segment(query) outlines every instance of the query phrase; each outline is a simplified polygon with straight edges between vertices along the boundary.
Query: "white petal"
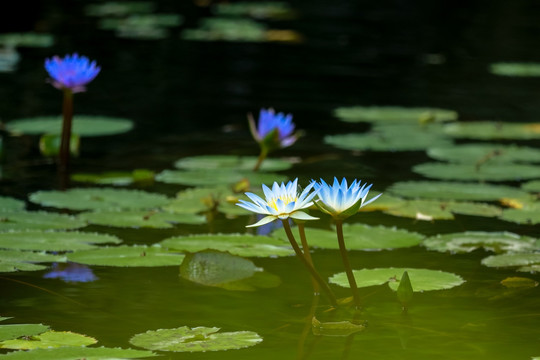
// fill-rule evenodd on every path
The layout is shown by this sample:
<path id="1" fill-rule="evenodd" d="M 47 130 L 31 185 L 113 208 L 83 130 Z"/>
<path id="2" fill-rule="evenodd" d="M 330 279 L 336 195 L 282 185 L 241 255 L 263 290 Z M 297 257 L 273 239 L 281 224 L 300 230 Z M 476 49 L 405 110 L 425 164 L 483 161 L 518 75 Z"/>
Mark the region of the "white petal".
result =
<path id="1" fill-rule="evenodd" d="M 275 216 L 267 216 L 263 218 L 256 223 L 251 225 L 245 226 L 248 227 L 256 227 L 264 225 L 273 221 L 277 219 L 277 217 Z"/>
<path id="2" fill-rule="evenodd" d="M 297 211 L 291 214 L 290 215 L 291 218 L 302 220 L 317 220 L 320 218 L 314 217 L 313 217 L 304 212 L 300 211 Z"/>

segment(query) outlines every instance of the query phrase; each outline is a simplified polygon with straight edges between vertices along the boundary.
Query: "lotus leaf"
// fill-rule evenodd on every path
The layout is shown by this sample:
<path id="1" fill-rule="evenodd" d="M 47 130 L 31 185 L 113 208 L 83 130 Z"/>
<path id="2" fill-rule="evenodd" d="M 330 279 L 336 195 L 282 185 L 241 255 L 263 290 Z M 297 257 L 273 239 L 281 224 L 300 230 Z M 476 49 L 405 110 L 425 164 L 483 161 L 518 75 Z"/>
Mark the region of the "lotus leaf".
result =
<path id="1" fill-rule="evenodd" d="M 192 214 L 177 214 L 155 211 L 100 211 L 81 213 L 78 217 L 90 223 L 105 226 L 125 227 L 144 228 L 172 228 L 176 223 L 189 224 L 201 224 L 206 222 L 206 217 Z"/>
<path id="2" fill-rule="evenodd" d="M 515 77 L 536 77 L 540 76 L 540 64 L 532 62 L 528 63 L 516 62 L 502 62 L 498 63 L 494 63 L 489 66 L 491 73 L 497 75 Z"/>
<path id="3" fill-rule="evenodd" d="M 21 350 L 25 350 L 43 348 L 54 348 L 66 346 L 86 346 L 94 344 L 98 341 L 91 337 L 85 335 L 69 332 L 48 331 L 43 333 L 29 337 L 7 340 L 0 342 L 0 348 Z"/>
<path id="4" fill-rule="evenodd" d="M 120 359 L 143 358 L 156 356 L 156 354 L 150 351 L 115 348 L 108 348 L 102 347 L 96 348 L 76 346 L 68 346 L 64 347 L 47 349 L 36 349 L 28 351 L 16 351 L 0 355 L 0 359 L 19 360 L 79 360 L 83 359 L 87 360 Z"/>
<path id="5" fill-rule="evenodd" d="M 67 231 L 19 231 L 17 232 L 10 232 L 0 233 L 0 248 L 23 250 L 52 251 L 60 252 L 92 249 L 96 247 L 96 244 L 117 244 L 122 241 L 115 236 L 105 234 Z"/>
<path id="6" fill-rule="evenodd" d="M 201 170 L 230 169 L 249 171 L 253 169 L 257 161 L 257 157 L 247 156 L 221 155 L 207 155 L 205 156 L 200 156 L 188 157 L 177 160 L 174 164 L 175 167 L 180 169 Z M 278 171 L 290 169 L 292 165 L 292 162 L 286 160 L 269 158 L 265 160 L 261 166 L 260 170 L 265 171 Z"/>
<path id="7" fill-rule="evenodd" d="M 32 336 L 40 334 L 49 330 L 49 326 L 41 324 L 11 324 L 7 325 L 0 325 L 0 341 L 15 339 L 24 336 Z"/>
<path id="8" fill-rule="evenodd" d="M 182 254 L 171 253 L 166 251 L 159 246 L 154 245 L 152 246 L 131 246 L 103 247 L 95 249 L 79 251 L 68 254 L 68 260 L 77 263 L 89 265 L 109 266 L 126 267 L 146 267 L 169 266 L 177 266 L 181 264 L 184 258 Z"/>
<path id="9" fill-rule="evenodd" d="M 458 117 L 458 113 L 452 110 L 433 108 L 426 108 L 422 107 L 416 108 L 411 108 L 395 106 L 354 106 L 352 107 L 341 107 L 334 110 L 334 115 L 343 121 L 348 122 L 369 122 L 392 123 L 412 123 L 427 122 L 438 122 L 455 121 Z"/>
<path id="10" fill-rule="evenodd" d="M 520 181 L 526 179 L 540 178 L 540 166 L 520 164 L 493 164 L 487 163 L 480 166 L 473 164 L 449 163 L 426 163 L 413 166 L 413 171 L 430 178 L 446 180 L 468 180 L 491 181 Z"/>
<path id="11" fill-rule="evenodd" d="M 227 350 L 244 348 L 253 346 L 262 341 L 262 339 L 257 333 L 249 331 L 225 332 L 219 333 L 220 328 L 214 327 L 210 328 L 206 327 L 199 327 L 191 328 L 184 326 L 173 329 L 167 329 L 151 330 L 134 336 L 130 339 L 130 343 L 136 346 L 152 350 L 183 352 L 198 352 Z"/>
<path id="12" fill-rule="evenodd" d="M 42 211 L 0 211 L 0 232 L 17 230 L 48 229 L 74 229 L 83 227 L 87 225 L 86 222 L 69 215 Z"/>
<path id="13" fill-rule="evenodd" d="M 470 144 L 454 145 L 449 147 L 442 147 L 438 146 L 427 149 L 427 155 L 437 160 L 444 160 L 452 162 L 465 163 L 471 163 L 480 168 L 485 164 L 520 162 L 531 162 L 536 163 L 540 162 L 540 149 L 528 147 L 511 145 L 474 143 Z"/>
<path id="14" fill-rule="evenodd" d="M 474 139 L 483 140 L 493 140 L 514 139 L 519 140 L 536 139 L 540 138 L 540 123 L 504 123 L 492 121 L 477 121 L 475 122 L 468 122 L 452 123 L 445 125 L 444 130 L 445 133 L 453 137 Z"/>
<path id="15" fill-rule="evenodd" d="M 425 239 L 422 245 L 429 249 L 444 252 L 460 253 L 471 252 L 477 249 L 481 248 L 498 253 L 505 252 L 523 252 L 527 251 L 540 250 L 540 242 L 536 239 L 507 232 L 474 232 L 470 231 L 459 233 L 441 234 Z"/>
<path id="16" fill-rule="evenodd" d="M 82 137 L 88 137 L 114 135 L 130 131 L 133 127 L 133 122 L 127 119 L 106 117 L 102 116 L 80 115 L 73 116 L 73 125 L 72 132 Z M 38 135 L 47 134 L 60 134 L 62 127 L 62 118 L 54 116 L 41 116 L 43 117 L 27 118 L 15 120 L 6 123 L 6 130 L 14 134 Z"/>

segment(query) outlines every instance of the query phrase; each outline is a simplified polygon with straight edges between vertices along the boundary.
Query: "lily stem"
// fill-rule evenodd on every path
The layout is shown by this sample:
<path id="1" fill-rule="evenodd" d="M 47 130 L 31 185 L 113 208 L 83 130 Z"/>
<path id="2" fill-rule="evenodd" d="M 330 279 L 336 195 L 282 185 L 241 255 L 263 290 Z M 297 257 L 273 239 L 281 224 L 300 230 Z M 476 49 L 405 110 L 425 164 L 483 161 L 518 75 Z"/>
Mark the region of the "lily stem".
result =
<path id="1" fill-rule="evenodd" d="M 71 130 L 72 126 L 73 110 L 73 94 L 71 89 L 64 89 L 63 92 L 64 95 L 63 100 L 63 121 L 61 139 L 60 149 L 59 156 L 59 167 L 61 172 L 67 172 L 69 164 L 70 150 Z"/>
<path id="2" fill-rule="evenodd" d="M 261 147 L 261 151 L 257 160 L 257 162 L 254 167 L 253 170 L 254 171 L 258 171 L 263 161 L 264 161 L 268 154 L 268 151 L 263 147 Z"/>
<path id="3" fill-rule="evenodd" d="M 299 221 L 297 224 L 298 230 L 300 237 L 304 256 L 309 263 L 314 267 L 309 248 L 305 234 L 305 228 L 303 223 Z M 320 292 L 320 287 L 316 280 L 312 277 L 312 281 L 315 294 Z"/>
<path id="4" fill-rule="evenodd" d="M 325 292 L 331 302 L 332 306 L 337 307 L 337 301 L 335 296 L 330 288 L 327 283 L 323 280 L 321 276 L 313 266 L 306 258 L 302 252 L 295 239 L 287 219 L 283 219 L 282 223 L 288 238 L 297 256 L 303 263 L 306 267 L 312 276 L 312 277 Z"/>
<path id="5" fill-rule="evenodd" d="M 361 305 L 360 297 L 358 289 L 350 263 L 347 251 L 344 240 L 343 231 L 343 224 L 342 220 L 336 220 L 335 222 L 336 230 L 340 252 L 349 284 L 353 295 L 353 299 L 355 304 L 358 309 Z"/>

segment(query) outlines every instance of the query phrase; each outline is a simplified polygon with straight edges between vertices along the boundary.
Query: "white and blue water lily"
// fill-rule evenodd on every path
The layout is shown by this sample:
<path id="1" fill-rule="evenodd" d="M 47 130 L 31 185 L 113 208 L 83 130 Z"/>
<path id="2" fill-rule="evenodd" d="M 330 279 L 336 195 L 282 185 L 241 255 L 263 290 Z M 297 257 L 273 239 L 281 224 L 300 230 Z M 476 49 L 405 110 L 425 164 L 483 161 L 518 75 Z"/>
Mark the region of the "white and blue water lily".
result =
<path id="1" fill-rule="evenodd" d="M 312 181 L 312 184 L 317 192 L 319 198 L 315 201 L 315 205 L 322 211 L 337 219 L 344 219 L 358 212 L 360 208 L 376 200 L 376 199 L 383 194 L 379 194 L 367 201 L 366 200 L 372 184 L 364 183 L 362 186 L 361 181 L 355 179 L 349 187 L 345 178 L 342 179 L 341 183 L 335 177 L 332 186 L 321 179 L 319 183 Z"/>
<path id="2" fill-rule="evenodd" d="M 315 185 L 314 182 L 310 184 L 298 195 L 298 178 L 293 181 L 289 181 L 287 184 L 274 182 L 271 189 L 263 184 L 262 188 L 266 199 L 264 200 L 257 195 L 249 192 L 245 194 L 250 198 L 252 202 L 240 200 L 236 205 L 253 212 L 261 214 L 267 215 L 255 224 L 246 226 L 251 227 L 261 226 L 275 220 L 284 220 L 291 218 L 301 220 L 317 220 L 318 218 L 310 216 L 305 212 L 300 210 L 308 208 L 314 204 L 312 200 L 318 191 L 311 191 Z"/>

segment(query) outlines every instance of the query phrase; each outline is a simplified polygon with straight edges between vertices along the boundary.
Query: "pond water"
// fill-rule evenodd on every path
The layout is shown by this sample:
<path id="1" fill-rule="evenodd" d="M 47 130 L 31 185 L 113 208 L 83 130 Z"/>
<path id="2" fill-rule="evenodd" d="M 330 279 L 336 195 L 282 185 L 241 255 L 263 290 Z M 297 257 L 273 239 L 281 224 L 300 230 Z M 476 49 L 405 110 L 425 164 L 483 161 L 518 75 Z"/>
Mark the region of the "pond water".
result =
<path id="1" fill-rule="evenodd" d="M 267 107 L 293 114 L 297 128 L 306 132 L 293 146 L 273 152 L 269 159 L 286 158 L 293 166 L 276 174 L 298 180 L 304 188 L 311 179 L 354 178 L 374 184 L 370 197 L 382 191 L 385 195 L 345 222 L 405 230 L 423 237 L 465 232 L 509 232 L 537 240 L 532 253 L 539 253 L 539 223 L 521 223 L 459 211 L 448 219 L 429 219 L 421 206 L 413 217 L 391 215 L 381 207 L 399 195 L 388 190 L 398 182 L 428 180 L 412 167 L 432 160 L 424 149 L 376 151 L 335 147 L 324 136 L 370 131 L 370 122 L 343 122 L 333 114 L 336 107 L 373 106 L 433 107 L 457 111 L 460 121 L 487 120 L 519 123 L 538 121 L 538 79 L 497 77 L 488 71 L 489 64 L 502 61 L 538 62 L 538 5 L 525 1 L 456 4 L 410 3 L 396 1 L 386 5 L 352 1 L 318 2 L 298 0 L 289 2 L 295 16 L 261 21 L 273 29 L 290 30 L 301 35 L 301 41 L 199 41 L 182 39 L 183 31 L 197 27 L 201 19 L 217 16 L 205 1 L 155 1 L 155 13 L 183 14 L 183 23 L 169 28 L 162 39 L 125 38 L 99 27 L 99 17 L 88 15 L 87 2 L 61 3 L 43 0 L 32 12 L 18 4 L 17 22 L 2 24 L 3 33 L 34 31 L 53 34 L 54 44 L 49 47 L 16 49 L 21 57 L 15 71 L 0 73 L 0 120 L 4 121 L 61 114 L 61 93 L 45 82 L 44 58 L 76 51 L 96 60 L 103 69 L 85 93 L 74 95 L 74 113 L 131 119 L 135 126 L 131 131 L 114 136 L 82 137 L 80 155 L 72 160 L 71 173 L 98 173 L 148 168 L 156 173 L 173 169 L 177 159 L 205 155 L 258 156 L 259 147 L 250 134 L 245 114 Z M 164 359 L 354 359 L 529 359 L 540 356 L 538 272 L 517 272 L 516 267 L 487 267 L 481 261 L 495 252 L 482 248 L 469 252 L 433 251 L 420 244 L 415 246 L 348 251 L 353 269 L 412 268 L 438 270 L 459 275 L 465 283 L 444 290 L 415 292 L 406 312 L 388 285 L 361 287 L 362 311 L 355 315 L 349 305 L 333 311 L 326 297 L 314 297 L 309 274 L 295 256 L 249 258 L 257 267 L 280 278 L 278 286 L 243 292 L 198 284 L 179 277 L 179 266 L 131 267 L 70 265 L 71 271 L 90 281 L 61 280 L 50 273 L 66 265 L 46 263 L 46 270 L 0 273 L 0 316 L 13 317 L 2 324 L 44 324 L 57 331 L 71 331 L 96 338 L 98 346 L 143 349 L 130 343 L 132 336 L 151 330 L 203 326 L 220 328 L 222 332 L 249 331 L 257 333 L 263 341 L 249 348 L 211 352 L 172 352 L 155 350 Z M 1 195 L 23 200 L 27 209 L 76 214 L 80 212 L 44 206 L 29 200 L 30 193 L 61 189 L 55 162 L 39 153 L 39 136 L 3 134 Z M 244 226 L 255 223 L 255 216 L 216 213 L 201 224 L 175 224 L 169 228 L 119 227 L 91 224 L 77 231 L 115 235 L 126 245 L 152 245 L 170 237 L 203 234 L 258 233 Z M 344 271 L 338 249 L 312 248 L 313 261 L 325 279 Z M 315 333 L 312 324 L 313 315 L 322 322 L 349 321 L 358 317 L 368 325 L 362 332 Z M 119 187 L 161 194 L 173 199 L 177 193 L 194 186 L 155 180 Z M 518 175 L 505 181 L 471 180 L 475 184 L 519 187 L 528 180 Z M 333 230 L 331 217 L 312 210 L 322 219 L 307 224 L 308 228 Z M 538 137 L 490 142 L 538 148 Z M 338 299 L 352 296 L 348 288 L 332 285 Z M 517 276 L 530 282 L 504 286 L 500 281 Z M 456 146 L 474 140 L 443 138 Z M 503 208 L 497 197 L 485 203 Z M 72 181 L 70 187 L 97 186 Z M 1 350 L 0 358 L 12 350 Z"/>

